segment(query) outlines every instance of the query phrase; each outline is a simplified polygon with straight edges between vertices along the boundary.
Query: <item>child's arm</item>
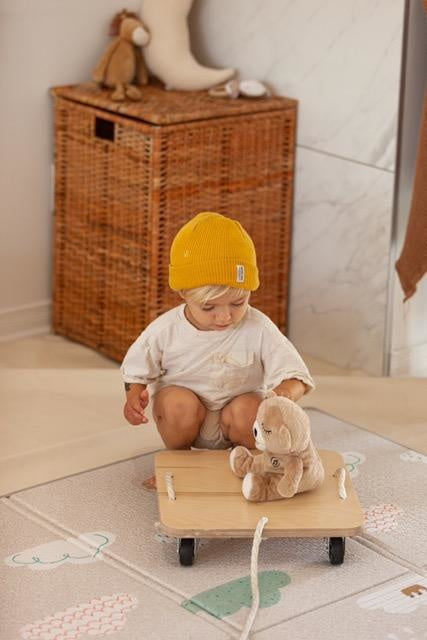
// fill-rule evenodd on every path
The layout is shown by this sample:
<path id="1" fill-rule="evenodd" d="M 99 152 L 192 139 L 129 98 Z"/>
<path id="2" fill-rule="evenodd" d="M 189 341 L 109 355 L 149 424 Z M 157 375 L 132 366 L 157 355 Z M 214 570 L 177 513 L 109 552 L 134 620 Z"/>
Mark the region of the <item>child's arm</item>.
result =
<path id="1" fill-rule="evenodd" d="M 285 396 L 296 402 L 305 394 L 315 387 L 314 382 L 306 365 L 302 358 L 292 343 L 271 322 L 270 326 L 266 325 L 267 331 L 262 342 L 261 355 L 262 362 L 264 369 L 264 386 L 268 389 L 273 389 L 276 394 Z"/>
<path id="2" fill-rule="evenodd" d="M 129 423 L 133 425 L 139 425 L 143 423 L 147 423 L 148 419 L 145 415 L 144 411 L 148 404 L 149 400 L 149 395 L 146 389 L 146 385 L 137 383 L 129 383 L 125 382 L 126 400 L 124 408 L 124 416 Z"/>
<path id="3" fill-rule="evenodd" d="M 306 393 L 307 387 L 301 380 L 295 378 L 291 378 L 281 382 L 277 387 L 273 389 L 276 394 L 280 396 L 284 396 L 296 402 Z"/>
<path id="4" fill-rule="evenodd" d="M 149 421 L 144 412 L 149 402 L 149 394 L 147 390 L 147 385 L 154 382 L 160 378 L 162 374 L 161 366 L 162 346 L 156 337 L 155 321 L 144 330 L 131 346 L 125 356 L 121 366 L 121 371 L 126 393 L 126 401 L 123 411 L 126 420 L 133 425 L 140 425 Z"/>

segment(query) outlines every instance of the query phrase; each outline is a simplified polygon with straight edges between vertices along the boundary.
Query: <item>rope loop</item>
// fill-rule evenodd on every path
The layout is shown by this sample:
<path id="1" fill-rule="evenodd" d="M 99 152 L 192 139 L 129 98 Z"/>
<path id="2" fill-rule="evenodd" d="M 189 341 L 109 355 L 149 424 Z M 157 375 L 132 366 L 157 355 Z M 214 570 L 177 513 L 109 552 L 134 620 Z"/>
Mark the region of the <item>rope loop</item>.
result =
<path id="1" fill-rule="evenodd" d="M 176 496 L 173 481 L 173 475 L 169 472 L 165 474 L 165 479 L 166 487 L 169 499 L 169 500 L 173 501 L 176 500 Z"/>
<path id="2" fill-rule="evenodd" d="M 341 467 L 337 469 L 333 475 L 337 478 L 338 482 L 338 489 L 339 497 L 343 500 L 347 498 L 347 494 L 345 486 L 346 473 L 346 469 L 345 467 Z"/>
<path id="3" fill-rule="evenodd" d="M 268 518 L 264 516 L 259 521 L 256 528 L 253 540 L 251 559 L 251 580 L 252 602 L 250 611 L 243 630 L 239 640 L 247 640 L 258 610 L 259 606 L 258 570 L 258 560 L 259 548 L 262 538 L 262 534 L 264 527 L 268 522 Z"/>

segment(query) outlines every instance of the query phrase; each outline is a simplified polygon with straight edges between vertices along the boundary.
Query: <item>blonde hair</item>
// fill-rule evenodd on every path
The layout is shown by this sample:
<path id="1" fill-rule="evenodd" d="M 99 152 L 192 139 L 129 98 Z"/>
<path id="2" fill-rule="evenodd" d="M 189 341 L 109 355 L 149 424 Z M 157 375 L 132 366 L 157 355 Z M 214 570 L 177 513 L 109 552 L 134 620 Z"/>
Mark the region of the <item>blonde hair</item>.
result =
<path id="1" fill-rule="evenodd" d="M 182 289 L 177 291 L 182 298 L 187 302 L 203 305 L 229 292 L 235 292 L 235 299 L 244 296 L 245 298 L 251 293 L 247 290 L 233 287 L 226 285 L 206 285 L 190 289 Z"/>

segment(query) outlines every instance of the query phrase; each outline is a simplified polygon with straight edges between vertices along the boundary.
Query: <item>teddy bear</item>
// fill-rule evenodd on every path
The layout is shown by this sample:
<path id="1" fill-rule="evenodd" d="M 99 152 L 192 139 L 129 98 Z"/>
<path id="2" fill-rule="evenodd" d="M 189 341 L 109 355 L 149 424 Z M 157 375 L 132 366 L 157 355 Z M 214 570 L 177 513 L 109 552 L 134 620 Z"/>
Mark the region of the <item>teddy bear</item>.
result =
<path id="1" fill-rule="evenodd" d="M 242 485 L 242 493 L 247 500 L 258 502 L 292 497 L 297 493 L 315 489 L 322 484 L 324 477 L 324 469 L 319 454 L 311 441 L 310 421 L 306 412 L 289 398 L 275 395 L 273 391 L 259 406 L 253 428 L 255 439 L 255 446 L 263 453 L 254 455 L 245 447 L 237 446 L 231 451 L 229 460 L 232 471 L 239 477 L 244 478 Z"/>
<path id="2" fill-rule="evenodd" d="M 137 85 L 141 86 L 148 83 L 148 73 L 143 59 L 141 47 L 147 44 L 149 40 L 149 35 L 144 25 L 136 14 L 124 10 L 115 16 L 110 26 L 110 35 L 116 35 L 115 39 L 109 44 L 92 73 L 92 79 L 101 86 L 114 89 L 110 96 L 113 101 L 123 101 L 126 97 L 132 100 L 140 100 L 142 96 L 141 92 Z"/>

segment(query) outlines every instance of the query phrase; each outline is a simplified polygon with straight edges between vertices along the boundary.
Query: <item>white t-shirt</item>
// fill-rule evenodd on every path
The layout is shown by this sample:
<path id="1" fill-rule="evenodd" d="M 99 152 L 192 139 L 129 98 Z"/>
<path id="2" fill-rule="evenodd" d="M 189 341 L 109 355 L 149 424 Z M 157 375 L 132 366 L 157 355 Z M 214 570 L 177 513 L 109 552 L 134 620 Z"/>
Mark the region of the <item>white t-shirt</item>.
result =
<path id="1" fill-rule="evenodd" d="M 205 331 L 197 329 L 186 318 L 184 313 L 185 303 L 159 316 L 146 328 L 128 350 L 121 367 L 124 382 L 152 385 L 150 389 L 152 395 L 164 386 L 176 385 L 191 389 L 209 410 L 220 409 L 233 398 L 247 392 L 264 392 L 277 387 L 284 379 L 297 378 L 313 389 L 314 383 L 303 360 L 293 345 L 267 316 L 258 310 L 249 306 L 246 313 L 237 326 L 221 331 Z"/>

